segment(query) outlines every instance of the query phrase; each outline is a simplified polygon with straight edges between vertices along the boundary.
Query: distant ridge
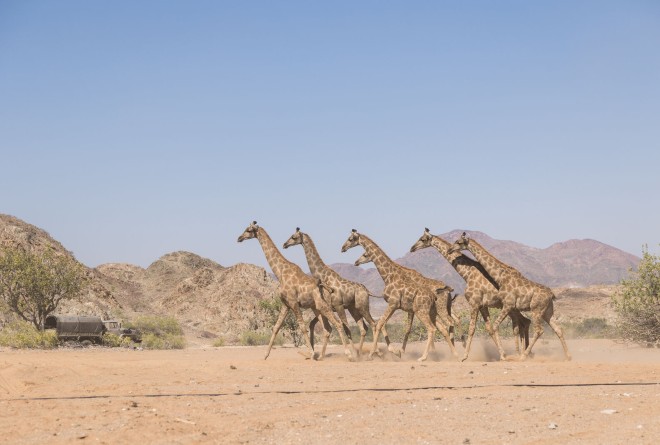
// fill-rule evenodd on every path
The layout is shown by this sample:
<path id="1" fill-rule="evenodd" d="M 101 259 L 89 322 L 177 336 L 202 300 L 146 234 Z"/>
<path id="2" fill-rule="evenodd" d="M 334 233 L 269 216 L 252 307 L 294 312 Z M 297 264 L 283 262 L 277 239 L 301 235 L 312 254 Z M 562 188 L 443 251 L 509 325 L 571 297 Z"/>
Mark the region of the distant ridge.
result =
<path id="1" fill-rule="evenodd" d="M 526 277 L 550 287 L 568 288 L 615 284 L 628 275 L 628 270 L 637 268 L 640 258 L 608 245 L 591 239 L 558 242 L 545 249 L 536 248 L 512 241 L 496 240 L 482 232 L 465 230 L 471 236 L 499 259 L 521 271 Z M 461 293 L 464 289 L 464 282 L 447 261 L 432 247 L 412 253 L 407 253 L 394 261 L 414 269 L 429 277 L 441 279 Z M 382 292 L 383 284 L 376 270 L 359 268 L 347 263 L 337 263 L 330 266 L 349 279 L 361 282 L 375 293 Z M 460 237 L 464 230 L 456 230 L 442 234 L 435 234 L 449 242 L 453 242 Z M 417 240 L 411 238 L 411 246 Z"/>

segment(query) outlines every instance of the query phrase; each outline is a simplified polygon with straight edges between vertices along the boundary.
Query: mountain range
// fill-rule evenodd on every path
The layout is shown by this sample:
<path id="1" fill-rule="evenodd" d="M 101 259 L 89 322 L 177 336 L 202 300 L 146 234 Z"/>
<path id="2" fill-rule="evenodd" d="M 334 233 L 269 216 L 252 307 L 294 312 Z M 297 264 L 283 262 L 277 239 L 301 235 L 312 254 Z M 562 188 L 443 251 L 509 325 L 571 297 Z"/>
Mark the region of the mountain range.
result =
<path id="1" fill-rule="evenodd" d="M 276 295 L 277 283 L 269 271 L 255 265 L 240 263 L 229 268 L 190 252 L 179 251 L 165 254 L 146 268 L 130 264 L 112 263 L 86 269 L 89 286 L 78 300 L 65 302 L 57 311 L 64 313 L 130 319 L 138 315 L 149 314 L 174 316 L 189 335 L 198 338 L 210 338 L 221 336 L 229 343 L 237 342 L 241 332 L 268 329 L 272 321 L 259 303 Z M 613 290 L 599 285 L 615 284 L 639 263 L 640 258 L 594 240 L 572 240 L 555 244 L 545 249 L 532 248 L 516 242 L 496 240 L 480 232 L 470 231 L 470 235 L 501 260 L 517 268 L 529 278 L 555 288 L 558 298 L 578 308 L 574 317 L 594 316 L 594 301 L 606 302 L 600 305 L 602 314 Z M 43 230 L 12 216 L 0 214 L 0 246 L 18 246 L 34 252 L 49 248 L 71 256 L 65 247 Z M 443 257 L 432 247 L 407 255 L 395 260 L 428 276 L 441 279 L 460 293 L 464 287 L 462 280 Z M 363 283 L 377 296 L 382 292 L 382 281 L 376 270 L 341 263 L 330 265 L 346 278 Z M 383 300 L 372 299 L 374 317 L 382 313 Z M 457 230 L 439 236 L 449 241 L 457 239 L 463 231 Z M 0 305 L 0 325 L 11 318 L 11 314 Z M 591 298 L 588 309 L 582 304 Z M 300 265 L 306 271 L 308 265 Z"/>
<path id="2" fill-rule="evenodd" d="M 603 243 L 589 239 L 558 242 L 545 249 L 535 248 L 512 241 L 497 240 L 480 231 L 465 231 L 469 237 L 474 239 L 486 248 L 492 254 L 505 263 L 516 268 L 528 278 L 532 280 L 550 287 L 575 288 L 617 283 L 628 274 L 629 270 L 636 268 L 640 258 Z M 444 257 L 434 248 L 430 247 L 413 253 L 409 253 L 395 260 L 399 264 L 415 269 L 427 276 L 441 280 L 461 293 L 465 286 L 464 282 Z M 376 294 L 383 290 L 383 282 L 375 268 L 358 267 L 347 263 L 335 263 L 330 266 L 346 278 L 363 283 Z M 437 236 L 451 243 L 458 239 L 465 230 L 454 230 Z"/>

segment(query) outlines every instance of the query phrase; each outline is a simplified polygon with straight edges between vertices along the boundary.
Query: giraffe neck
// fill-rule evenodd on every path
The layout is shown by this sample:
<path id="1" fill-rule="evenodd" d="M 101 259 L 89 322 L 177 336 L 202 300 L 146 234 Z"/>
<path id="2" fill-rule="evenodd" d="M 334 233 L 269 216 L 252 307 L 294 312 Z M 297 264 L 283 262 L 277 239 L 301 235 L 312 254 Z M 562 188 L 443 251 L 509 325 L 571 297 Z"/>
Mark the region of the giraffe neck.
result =
<path id="1" fill-rule="evenodd" d="M 360 235 L 360 243 L 371 258 L 383 280 L 387 283 L 390 279 L 394 278 L 394 274 L 398 271 L 400 266 L 393 262 L 378 245 L 369 238 L 361 234 Z"/>
<path id="2" fill-rule="evenodd" d="M 447 259 L 447 260 L 458 273 L 465 279 L 468 274 L 469 270 L 464 264 L 457 261 L 456 260 L 464 256 L 461 252 L 457 251 L 458 252 L 449 253 L 449 251 L 452 246 L 452 244 L 441 238 L 437 236 L 433 235 L 431 240 L 431 244 L 441 255 Z"/>
<path id="3" fill-rule="evenodd" d="M 307 234 L 303 233 L 303 243 L 302 243 L 307 261 L 312 275 L 318 277 L 325 274 L 329 268 L 323 261 L 320 256 L 311 238 Z"/>
<path id="4" fill-rule="evenodd" d="M 257 237 L 258 240 L 266 257 L 267 261 L 273 272 L 281 283 L 282 282 L 283 272 L 286 267 L 294 264 L 287 260 L 277 248 L 267 233 L 263 228 L 259 227 Z"/>
<path id="5" fill-rule="evenodd" d="M 499 282 L 507 271 L 505 265 L 498 260 L 492 255 L 481 245 L 472 239 L 470 239 L 468 245 L 468 250 L 474 255 L 476 259 L 483 267 L 493 279 Z"/>

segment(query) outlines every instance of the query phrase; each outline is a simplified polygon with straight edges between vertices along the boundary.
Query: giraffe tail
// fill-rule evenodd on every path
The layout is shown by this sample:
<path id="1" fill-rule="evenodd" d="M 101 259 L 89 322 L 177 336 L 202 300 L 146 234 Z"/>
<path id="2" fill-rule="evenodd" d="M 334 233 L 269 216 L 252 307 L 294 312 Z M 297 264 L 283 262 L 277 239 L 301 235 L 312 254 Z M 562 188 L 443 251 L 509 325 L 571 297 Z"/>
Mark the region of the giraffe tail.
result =
<path id="1" fill-rule="evenodd" d="M 389 297 L 388 297 L 384 295 L 377 295 L 369 293 L 369 296 L 376 298 L 383 299 L 386 301 L 384 302 L 389 302 Z"/>

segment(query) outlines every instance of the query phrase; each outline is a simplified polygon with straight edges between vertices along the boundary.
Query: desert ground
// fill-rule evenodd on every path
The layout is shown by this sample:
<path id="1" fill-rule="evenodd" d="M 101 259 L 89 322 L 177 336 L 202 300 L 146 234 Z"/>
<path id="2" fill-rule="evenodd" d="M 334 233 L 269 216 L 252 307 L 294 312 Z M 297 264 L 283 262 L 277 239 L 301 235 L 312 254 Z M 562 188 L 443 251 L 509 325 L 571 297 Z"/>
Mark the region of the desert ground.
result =
<path id="1" fill-rule="evenodd" d="M 490 340 L 477 339 L 467 362 L 459 363 L 451 357 L 445 343 L 439 342 L 426 363 L 418 361 L 423 345 L 413 342 L 401 359 L 386 353 L 383 358 L 348 362 L 340 346 L 330 346 L 324 361 L 305 360 L 294 347 L 278 347 L 263 361 L 264 347 L 223 347 L 195 346 L 184 350 L 160 351 L 100 348 L 35 351 L 0 349 L 0 442 L 15 444 L 121 444 L 276 443 L 365 444 L 400 443 L 423 444 L 544 444 L 567 443 L 598 444 L 652 444 L 660 437 L 660 350 L 606 340 L 568 340 L 573 360 L 565 362 L 557 339 L 540 339 L 532 359 L 499 361 Z M 515 352 L 509 339 L 507 353 Z"/>

